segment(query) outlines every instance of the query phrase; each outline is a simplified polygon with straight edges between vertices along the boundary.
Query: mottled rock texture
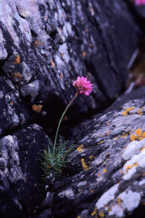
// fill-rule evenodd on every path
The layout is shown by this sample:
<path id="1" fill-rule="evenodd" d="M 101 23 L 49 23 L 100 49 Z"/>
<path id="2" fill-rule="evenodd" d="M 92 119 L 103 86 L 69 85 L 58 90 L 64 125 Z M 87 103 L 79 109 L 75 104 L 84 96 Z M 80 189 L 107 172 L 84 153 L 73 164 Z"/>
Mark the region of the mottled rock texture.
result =
<path id="1" fill-rule="evenodd" d="M 131 214 L 131 218 L 136 218 L 139 216 L 143 218 L 145 210 L 144 208 L 145 190 L 144 192 L 145 184 L 144 174 L 145 172 L 145 97 L 145 88 L 142 88 L 133 92 L 129 95 L 120 97 L 114 104 L 105 111 L 89 120 L 84 122 L 75 129 L 73 138 L 78 141 L 75 152 L 71 153 L 68 159 L 70 163 L 72 175 L 60 180 L 56 180 L 54 187 L 54 202 L 53 213 L 54 217 L 88 217 L 105 217 L 107 218 L 126 217 Z M 136 207 L 139 210 L 136 212 Z"/>
<path id="2" fill-rule="evenodd" d="M 42 171 L 40 165 L 40 153 L 44 148 L 45 150 L 47 145 L 48 139 L 46 135 L 43 131 L 36 123 L 25 128 L 23 128 L 10 135 L 5 136 L 0 139 L 0 197 L 1 195 L 0 202 L 0 217 L 8 218 L 15 217 L 27 217 L 31 214 L 36 212 L 35 211 L 42 199 L 43 193 L 43 189 L 41 188 L 42 178 Z"/>
<path id="3" fill-rule="evenodd" d="M 1 70 L 8 80 L 10 80 L 25 98 L 29 97 L 30 103 L 34 102 L 44 104 L 44 109 L 52 93 L 54 99 L 51 105 L 52 109 L 59 98 L 62 102 L 62 106 L 68 102 L 74 93 L 74 89 L 72 86 L 72 80 L 76 79 L 77 75 L 85 75 L 94 82 L 94 88 L 93 95 L 88 98 L 82 97 L 76 104 L 76 110 L 81 114 L 95 109 L 99 109 L 103 107 L 119 95 L 125 87 L 127 76 L 127 65 L 132 54 L 137 45 L 140 31 L 133 17 L 129 12 L 125 2 L 120 0 L 103 1 L 99 0 L 83 1 L 78 0 L 74 1 L 68 0 L 59 1 L 29 0 L 22 1 L 16 0 L 9 0 L 0 2 L 0 50 Z M 46 112 L 50 111 L 50 104 L 49 107 Z"/>
<path id="4" fill-rule="evenodd" d="M 56 180 L 48 180 L 47 194 L 45 200 L 43 195 L 44 187 L 41 182 L 40 155 L 42 151 L 48 144 L 48 135 L 52 137 L 58 118 L 66 105 L 76 92 L 71 82 L 81 75 L 88 77 L 93 83 L 93 93 L 90 97 L 80 96 L 71 109 L 67 119 L 78 124 L 82 118 L 86 118 L 104 108 L 121 94 L 121 92 L 125 89 L 128 75 L 127 66 L 133 51 L 137 48 L 139 37 L 143 35 L 125 1 L 119 0 L 38 0 L 0 0 L 0 7 L 0 124 L 0 218 L 31 218 L 37 216 L 45 218 L 52 217 L 89 217 L 90 212 L 95 208 L 108 215 L 102 201 L 104 193 L 113 191 L 112 197 L 104 202 L 111 208 L 110 213 L 114 216 L 117 206 L 114 196 L 118 196 L 121 200 L 134 198 L 136 202 L 135 206 L 131 201 L 127 208 L 123 207 L 118 213 L 125 215 L 125 211 L 132 212 L 142 201 L 144 194 L 142 190 L 143 183 L 141 173 L 145 165 L 143 161 L 136 165 L 136 158 L 140 158 L 145 154 L 137 150 L 137 156 L 129 157 L 121 151 L 129 144 L 129 136 L 125 138 L 119 135 L 135 130 L 135 125 L 144 128 L 144 122 L 136 112 L 127 118 L 121 115 L 121 111 L 126 105 L 117 102 L 120 106 L 119 110 L 114 106 L 91 120 L 83 123 L 74 129 L 72 134 L 74 143 L 83 143 L 84 147 L 73 152 L 69 158 L 70 163 L 65 170 L 63 176 Z M 126 165 L 130 160 L 134 167 L 134 171 L 128 170 L 127 175 L 120 174 L 121 169 L 125 171 Z M 128 105 L 143 106 L 142 100 L 131 101 L 127 98 Z M 135 186 L 136 175 L 140 175 L 140 185 Z M 129 187 L 125 186 L 127 180 Z M 119 137 L 115 142 L 114 137 Z"/>

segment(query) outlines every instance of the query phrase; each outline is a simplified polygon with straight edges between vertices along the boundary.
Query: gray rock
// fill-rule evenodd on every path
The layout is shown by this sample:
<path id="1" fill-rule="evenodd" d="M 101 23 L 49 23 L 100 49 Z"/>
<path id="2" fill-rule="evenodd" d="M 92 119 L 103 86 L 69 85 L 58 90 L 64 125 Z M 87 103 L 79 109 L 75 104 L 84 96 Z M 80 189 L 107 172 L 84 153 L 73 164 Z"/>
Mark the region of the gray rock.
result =
<path id="1" fill-rule="evenodd" d="M 35 213 L 36 209 L 42 200 L 42 192 L 44 192 L 44 188 L 41 184 L 42 176 L 40 160 L 40 154 L 44 148 L 47 148 L 48 144 L 48 139 L 43 130 L 39 126 L 35 124 L 28 127 L 24 129 L 17 131 L 17 133 L 13 135 L 8 135 L 0 139 L 0 155 L 1 153 L 0 162 L 0 195 L 2 196 L 0 200 L 0 215 L 3 217 L 12 217 L 11 214 L 16 217 L 20 216 L 25 217 L 30 213 L 30 211 Z"/>

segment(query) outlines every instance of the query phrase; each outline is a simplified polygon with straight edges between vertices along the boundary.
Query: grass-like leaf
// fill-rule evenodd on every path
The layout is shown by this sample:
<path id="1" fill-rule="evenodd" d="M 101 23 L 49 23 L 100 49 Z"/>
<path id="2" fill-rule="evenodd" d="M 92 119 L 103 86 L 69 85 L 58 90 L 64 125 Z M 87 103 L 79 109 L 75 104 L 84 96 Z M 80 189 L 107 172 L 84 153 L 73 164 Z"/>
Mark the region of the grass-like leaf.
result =
<path id="1" fill-rule="evenodd" d="M 66 165 L 67 161 L 67 156 L 72 150 L 72 146 L 68 146 L 70 147 L 67 149 L 66 142 L 59 140 L 59 144 L 54 148 L 52 143 L 53 142 L 49 141 L 48 149 L 43 151 L 42 160 L 42 167 L 44 174 L 46 177 L 50 175 L 50 173 L 53 173 L 55 175 L 61 174 L 62 172 L 62 171 Z"/>

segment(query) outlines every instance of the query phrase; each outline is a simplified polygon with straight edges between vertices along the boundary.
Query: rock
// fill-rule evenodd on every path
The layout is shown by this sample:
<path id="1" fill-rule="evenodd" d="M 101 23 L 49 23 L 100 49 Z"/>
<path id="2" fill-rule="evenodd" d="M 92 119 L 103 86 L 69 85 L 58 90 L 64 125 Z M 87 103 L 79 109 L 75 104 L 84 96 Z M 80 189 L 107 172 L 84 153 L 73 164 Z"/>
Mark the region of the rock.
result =
<path id="1" fill-rule="evenodd" d="M 11 82 L 11 81 L 6 79 L 6 78 L 1 77 L 0 80 L 0 106 L 1 104 L 0 111 L 0 115 L 1 113 L 0 120 L 0 135 L 6 134 L 10 129 L 15 129 L 16 127 L 24 125 L 30 118 L 27 107 L 26 106 L 20 96 L 20 94 L 15 88 Z"/>
<path id="2" fill-rule="evenodd" d="M 137 47 L 141 31 L 127 7 L 126 3 L 120 0 L 116 2 L 112 0 L 110 2 L 106 1 L 83 1 L 78 0 L 74 2 L 66 0 L 56 2 L 43 0 L 36 1 L 30 0 L 17 0 L 13 1 L 9 0 L 2 0 L 0 7 L 0 11 L 1 17 L 0 21 L 1 51 L 0 60 L 2 60 L 1 67 L 2 71 L 21 93 L 24 98 L 29 97 L 29 104 L 35 103 L 44 105 L 45 116 L 49 116 L 50 112 L 53 120 L 57 119 L 53 110 L 59 99 L 62 103 L 63 110 L 65 106 L 73 96 L 75 91 L 72 85 L 72 81 L 76 79 L 78 75 L 82 75 L 87 76 L 94 84 L 93 95 L 87 98 L 83 96 L 76 102 L 71 116 L 77 119 L 84 114 L 93 113 L 94 110 L 104 107 L 120 94 L 125 87 L 127 80 L 127 66 L 133 52 Z M 53 93 L 53 102 L 49 101 Z M 124 29 L 126 29 L 125 38 L 124 35 Z"/>
<path id="3" fill-rule="evenodd" d="M 42 199 L 44 189 L 42 185 L 42 177 L 41 162 L 40 162 L 42 150 L 48 146 L 48 139 L 42 129 L 38 125 L 34 124 L 19 131 L 12 135 L 8 135 L 0 139 L 0 145 L 0 193 L 1 197 L 0 202 L 0 216 L 8 218 L 9 217 L 28 217 L 31 213 L 35 214 L 38 207 Z"/>
<path id="4" fill-rule="evenodd" d="M 144 89 L 137 92 L 130 97 L 123 97 L 101 114 L 95 115 L 99 110 L 103 109 L 121 94 L 126 86 L 128 74 L 127 67 L 133 52 L 137 47 L 142 31 L 129 10 L 127 4 L 121 0 L 116 1 L 112 0 L 82 1 L 61 0 L 56 1 L 50 0 L 1 0 L 0 7 L 0 69 L 1 73 L 0 80 L 0 161 L 0 217 L 5 218 L 31 218 L 66 217 L 73 218 L 79 216 L 83 218 L 97 214 L 111 216 L 125 216 L 125 213 L 131 213 L 143 203 L 144 191 L 144 180 L 143 176 L 144 166 L 144 148 L 140 140 L 139 149 L 132 149 L 129 136 L 138 128 L 144 129 L 144 100 L 140 96 L 144 94 Z M 81 75 L 88 77 L 93 84 L 93 94 L 88 97 L 80 95 L 72 107 L 69 114 L 66 118 L 77 125 L 72 132 L 72 139 L 76 147 L 68 158 L 68 165 L 64 170 L 63 174 L 52 181 L 50 176 L 46 180 L 48 186 L 46 191 L 42 179 L 42 171 L 40 167 L 40 161 L 42 150 L 48 146 L 48 135 L 53 138 L 53 129 L 56 125 L 60 116 L 66 105 L 74 95 L 75 89 L 71 82 Z M 134 135 L 130 138 L 143 139 L 144 133 L 138 130 L 138 136 Z M 110 192 L 110 198 L 102 201 Z M 120 206 L 116 202 L 116 198 L 120 200 Z M 129 156 L 128 152 L 132 151 L 132 157 Z M 133 172 L 128 164 L 133 165 Z M 111 210 L 106 210 L 106 203 Z M 87 120 L 92 114 L 96 116 Z M 118 188 L 113 193 L 114 186 Z M 84 122 L 79 124 L 83 117 Z M 126 107 L 131 107 L 130 109 L 126 111 Z M 122 202 L 123 208 L 119 209 Z M 124 151 L 127 146 L 129 150 Z M 68 125 L 67 130 L 71 131 Z M 135 112 L 132 107 L 136 107 Z M 124 28 L 126 31 L 124 36 Z M 137 165 L 136 160 L 139 160 Z"/>
<path id="5" fill-rule="evenodd" d="M 136 209 L 144 214 L 144 210 L 140 208 L 143 207 L 145 194 L 144 190 L 145 184 L 144 174 L 145 166 L 145 102 L 144 98 L 145 88 L 143 87 L 125 96 L 122 96 L 104 112 L 94 116 L 90 119 L 81 123 L 74 131 L 72 138 L 77 142 L 75 150 L 68 156 L 68 167 L 71 163 L 72 171 L 73 173 L 67 177 L 59 179 L 59 187 L 54 187 L 53 192 L 55 193 L 54 202 L 52 213 L 54 217 L 94 217 L 97 215 L 101 217 L 128 217 L 131 213 L 131 217 L 137 217 L 136 213 Z M 72 199 L 68 193 L 73 193 Z"/>

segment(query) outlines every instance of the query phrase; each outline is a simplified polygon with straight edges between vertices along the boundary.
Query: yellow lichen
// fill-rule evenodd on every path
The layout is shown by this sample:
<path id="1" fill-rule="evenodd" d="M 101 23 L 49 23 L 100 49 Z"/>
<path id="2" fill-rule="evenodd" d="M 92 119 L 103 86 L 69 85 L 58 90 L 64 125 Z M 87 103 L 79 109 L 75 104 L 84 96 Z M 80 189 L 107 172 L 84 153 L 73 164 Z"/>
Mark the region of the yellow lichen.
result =
<path id="1" fill-rule="evenodd" d="M 137 162 L 130 165 L 127 165 L 125 168 L 128 173 L 128 170 L 139 165 L 138 164 Z"/>
<path id="2" fill-rule="evenodd" d="M 118 197 L 117 199 L 117 203 L 120 205 L 122 201 L 121 198 Z"/>
<path id="3" fill-rule="evenodd" d="M 94 159 L 94 157 L 95 156 L 91 155 L 89 157 L 90 160 Z"/>
<path id="4" fill-rule="evenodd" d="M 109 213 L 111 210 L 111 208 L 108 207 L 107 210 Z"/>
<path id="5" fill-rule="evenodd" d="M 78 152 L 83 152 L 83 145 L 81 144 L 77 149 Z"/>
<path id="6" fill-rule="evenodd" d="M 82 167 L 85 171 L 89 170 L 89 168 L 85 162 L 84 158 L 81 158 L 81 161 Z"/>
<path id="7" fill-rule="evenodd" d="M 103 170 L 103 173 L 106 173 L 107 171 L 107 169 L 105 167 Z"/>
<path id="8" fill-rule="evenodd" d="M 125 111 L 123 111 L 122 114 L 124 116 L 126 116 L 128 113 Z"/>
<path id="9" fill-rule="evenodd" d="M 103 218 L 104 217 L 104 213 L 101 211 L 100 210 L 99 215 L 100 217 Z"/>
<path id="10" fill-rule="evenodd" d="M 135 109 L 135 107 L 130 107 L 125 110 L 129 112 Z"/>
<path id="11" fill-rule="evenodd" d="M 100 140 L 97 144 L 100 144 L 104 143 L 104 140 Z"/>
<path id="12" fill-rule="evenodd" d="M 92 216 L 96 215 L 97 211 L 96 207 L 91 214 L 91 216 Z"/>
<path id="13" fill-rule="evenodd" d="M 130 107 L 126 109 L 122 112 L 123 117 L 124 116 L 128 115 L 128 113 L 133 110 L 134 110 L 135 107 Z"/>

